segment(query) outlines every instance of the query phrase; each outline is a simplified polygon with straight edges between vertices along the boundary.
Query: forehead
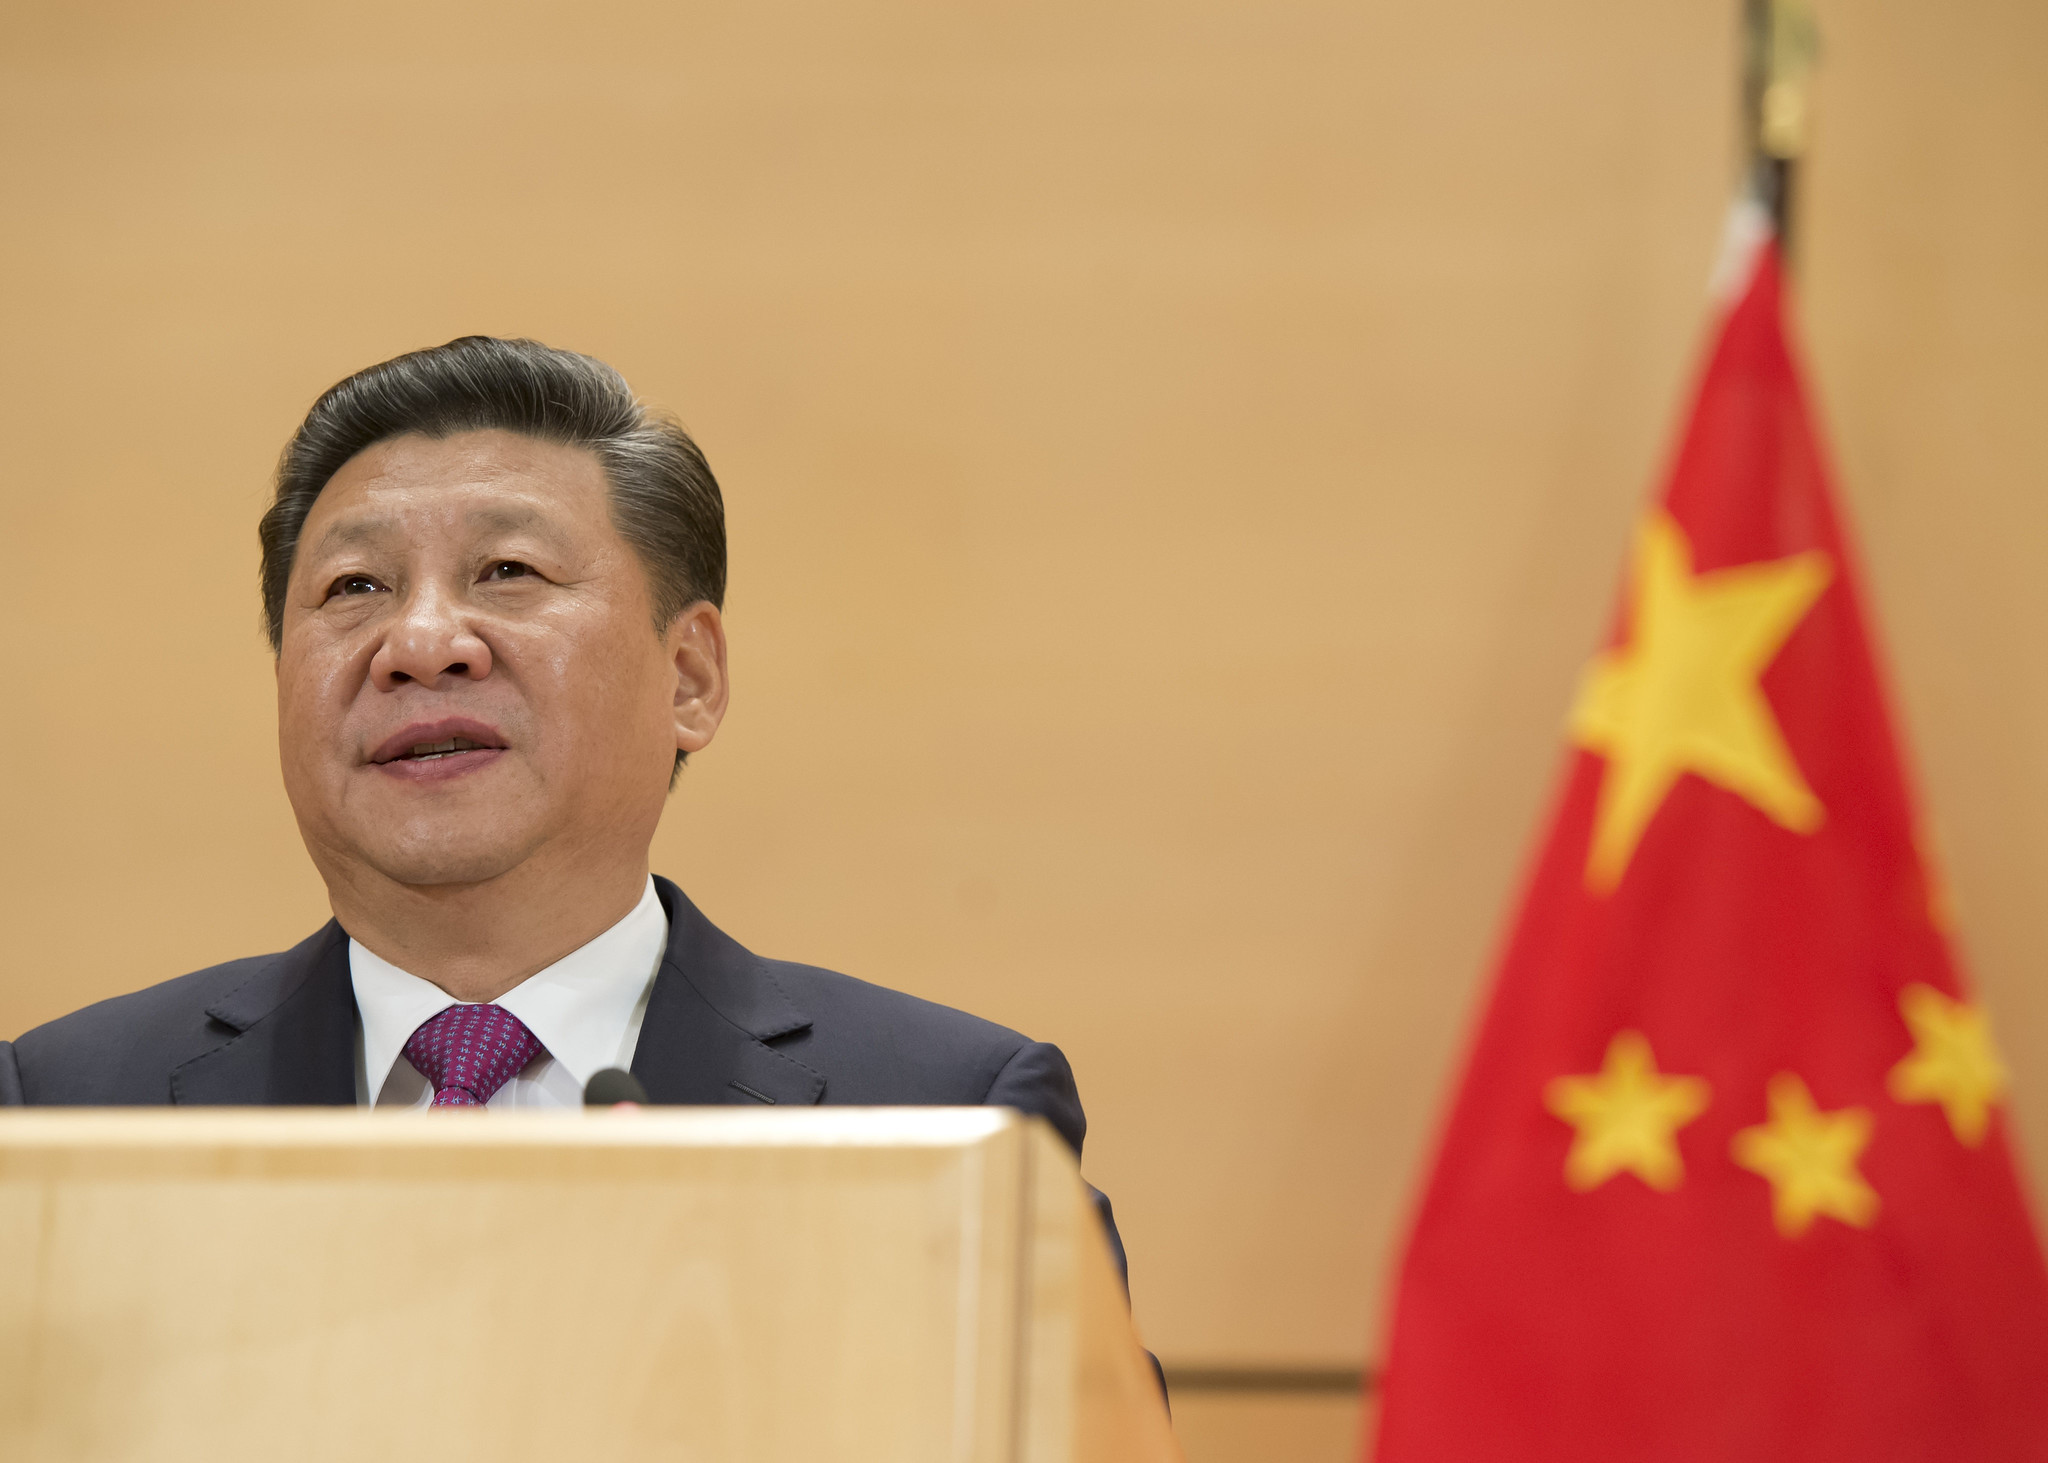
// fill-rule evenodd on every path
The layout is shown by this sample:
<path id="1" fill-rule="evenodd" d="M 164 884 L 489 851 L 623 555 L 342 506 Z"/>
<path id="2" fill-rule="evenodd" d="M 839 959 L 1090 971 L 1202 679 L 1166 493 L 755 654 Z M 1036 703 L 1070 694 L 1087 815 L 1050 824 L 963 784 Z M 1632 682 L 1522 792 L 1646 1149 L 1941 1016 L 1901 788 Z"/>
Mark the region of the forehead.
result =
<path id="1" fill-rule="evenodd" d="M 526 526 L 567 534 L 610 531 L 608 484 L 598 458 L 587 449 L 497 430 L 464 432 L 440 439 L 411 434 L 371 445 L 344 464 L 322 490 L 300 530 L 301 547 L 317 553 L 325 542 L 398 529 L 409 536 L 461 534 Z"/>

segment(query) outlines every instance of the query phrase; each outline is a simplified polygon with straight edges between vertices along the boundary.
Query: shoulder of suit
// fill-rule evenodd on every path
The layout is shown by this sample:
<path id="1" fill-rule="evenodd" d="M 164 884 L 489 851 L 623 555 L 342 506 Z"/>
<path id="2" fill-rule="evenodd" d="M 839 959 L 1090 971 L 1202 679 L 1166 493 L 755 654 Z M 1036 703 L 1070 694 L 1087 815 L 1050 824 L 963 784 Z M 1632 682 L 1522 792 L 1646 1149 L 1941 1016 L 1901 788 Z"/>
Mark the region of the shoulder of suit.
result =
<path id="1" fill-rule="evenodd" d="M 225 1032 L 208 1011 L 256 979 L 272 974 L 290 951 L 228 961 L 87 1006 L 28 1031 L 14 1041 L 16 1061 L 33 1101 L 38 1090 L 45 1100 L 122 1101 L 130 1084 L 153 1092 L 174 1065 L 219 1045 Z"/>
<path id="2" fill-rule="evenodd" d="M 654 882 L 671 920 L 669 962 L 719 1013 L 761 1039 L 793 1044 L 820 1041 L 871 1048 L 899 1047 L 906 1053 L 971 1055 L 978 1064 L 994 1051 L 1007 1056 L 1032 1043 L 1023 1035 L 1000 1025 L 930 1001 L 820 967 L 765 957 L 748 949 L 712 923 L 676 884 L 657 875 Z"/>
<path id="3" fill-rule="evenodd" d="M 806 1024 L 775 1043 L 776 1049 L 818 1070 L 827 1079 L 826 1101 L 878 1105 L 918 1104 L 973 1105 L 995 1101 L 1045 1116 L 1078 1152 L 1085 1125 L 1069 1065 L 1059 1050 L 997 1023 L 934 1002 L 817 967 L 761 959 L 757 967 L 807 1019 Z"/>
<path id="4" fill-rule="evenodd" d="M 860 1025 L 894 1033 L 913 1041 L 933 1041 L 948 1048 L 1012 1052 L 1031 1043 L 1031 1039 L 1010 1028 L 951 1007 L 824 968 L 756 956 L 763 975 L 774 981 L 816 1026 Z"/>
<path id="5" fill-rule="evenodd" d="M 279 953 L 237 959 L 183 975 L 122 995 L 104 999 L 30 1030 L 17 1039 L 17 1044 L 36 1044 L 61 1040 L 76 1034 L 109 1032 L 128 1026 L 157 1026 L 186 1015 L 205 1021 L 205 1010 L 283 957 Z"/>

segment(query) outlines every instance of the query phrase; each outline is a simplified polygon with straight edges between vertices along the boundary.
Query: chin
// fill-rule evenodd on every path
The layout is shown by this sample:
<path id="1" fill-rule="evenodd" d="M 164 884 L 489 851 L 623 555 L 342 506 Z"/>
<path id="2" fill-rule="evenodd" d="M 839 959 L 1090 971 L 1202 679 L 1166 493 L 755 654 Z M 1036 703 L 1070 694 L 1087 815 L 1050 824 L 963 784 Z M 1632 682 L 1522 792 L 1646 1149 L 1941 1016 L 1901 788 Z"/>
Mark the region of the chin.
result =
<path id="1" fill-rule="evenodd" d="M 502 876 L 519 866 L 531 851 L 530 841 L 508 838 L 502 828 L 472 837 L 440 829 L 427 836 L 371 839 L 360 845 L 364 862 L 393 882 L 412 887 L 475 885 Z"/>

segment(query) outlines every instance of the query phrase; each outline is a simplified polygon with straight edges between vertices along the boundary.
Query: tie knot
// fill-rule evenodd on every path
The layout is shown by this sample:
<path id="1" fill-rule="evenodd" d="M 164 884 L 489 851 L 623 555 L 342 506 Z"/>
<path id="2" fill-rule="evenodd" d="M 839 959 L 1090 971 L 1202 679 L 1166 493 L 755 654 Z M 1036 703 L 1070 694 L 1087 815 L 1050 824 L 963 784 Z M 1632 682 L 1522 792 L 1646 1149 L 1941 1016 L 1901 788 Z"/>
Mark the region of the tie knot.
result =
<path id="1" fill-rule="evenodd" d="M 516 1016 L 496 1004 L 450 1006 L 419 1026 L 402 1048 L 407 1059 L 436 1089 L 433 1106 L 483 1106 L 514 1075 L 544 1050 L 542 1044 Z"/>

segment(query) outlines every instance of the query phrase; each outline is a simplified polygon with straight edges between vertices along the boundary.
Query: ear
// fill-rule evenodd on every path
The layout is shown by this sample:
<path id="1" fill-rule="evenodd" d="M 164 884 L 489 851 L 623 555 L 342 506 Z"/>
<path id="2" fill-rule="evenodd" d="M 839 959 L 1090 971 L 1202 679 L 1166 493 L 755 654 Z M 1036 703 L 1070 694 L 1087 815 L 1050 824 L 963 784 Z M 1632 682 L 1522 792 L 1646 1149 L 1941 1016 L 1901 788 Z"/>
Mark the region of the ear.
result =
<path id="1" fill-rule="evenodd" d="M 708 601 L 697 601 L 675 616 L 664 639 L 675 672 L 674 717 L 677 750 L 695 754 L 710 744 L 725 714 L 730 692 L 726 642 L 720 610 Z"/>

